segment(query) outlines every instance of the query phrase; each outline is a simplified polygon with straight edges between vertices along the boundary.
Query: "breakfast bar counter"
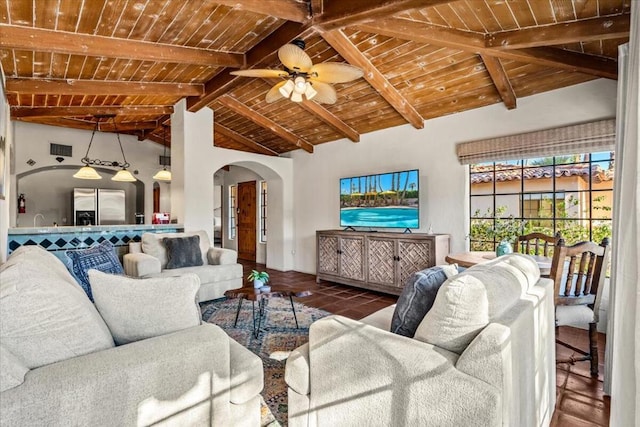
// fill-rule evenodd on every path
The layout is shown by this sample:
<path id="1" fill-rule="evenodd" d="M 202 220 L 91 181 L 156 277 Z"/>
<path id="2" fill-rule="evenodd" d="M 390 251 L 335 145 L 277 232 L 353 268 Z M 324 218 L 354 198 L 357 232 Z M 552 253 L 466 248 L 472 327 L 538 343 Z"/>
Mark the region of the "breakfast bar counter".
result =
<path id="1" fill-rule="evenodd" d="M 40 227 L 27 227 L 9 228 L 8 233 L 8 250 L 9 254 L 24 245 L 38 245 L 58 256 L 71 249 L 80 249 L 90 247 L 96 243 L 100 243 L 105 240 L 109 241 L 117 248 L 120 254 L 126 253 L 129 241 L 140 241 L 142 234 L 149 232 L 154 233 L 184 232 L 184 226 L 180 224 L 154 224 L 150 225 L 138 224 L 126 224 L 124 225 L 77 226 Z"/>

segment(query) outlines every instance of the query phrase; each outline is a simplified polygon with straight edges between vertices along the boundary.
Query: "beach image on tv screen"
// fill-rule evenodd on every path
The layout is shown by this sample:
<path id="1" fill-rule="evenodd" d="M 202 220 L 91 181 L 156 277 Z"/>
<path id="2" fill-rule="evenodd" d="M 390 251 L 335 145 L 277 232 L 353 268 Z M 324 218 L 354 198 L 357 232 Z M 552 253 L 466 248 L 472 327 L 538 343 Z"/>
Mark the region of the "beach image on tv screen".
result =
<path id="1" fill-rule="evenodd" d="M 340 226 L 345 227 L 419 228 L 419 205 L 418 170 L 405 171 L 357 177 L 344 178 L 340 179 Z"/>

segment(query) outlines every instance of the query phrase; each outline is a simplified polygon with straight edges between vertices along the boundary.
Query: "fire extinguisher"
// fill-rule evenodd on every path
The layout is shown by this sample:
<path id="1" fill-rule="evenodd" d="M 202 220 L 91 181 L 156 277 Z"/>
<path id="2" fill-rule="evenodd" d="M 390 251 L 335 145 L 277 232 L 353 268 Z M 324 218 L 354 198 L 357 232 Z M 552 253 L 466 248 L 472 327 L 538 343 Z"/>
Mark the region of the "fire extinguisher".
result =
<path id="1" fill-rule="evenodd" d="M 18 213 L 26 213 L 26 202 L 24 193 L 20 193 L 18 199 Z"/>

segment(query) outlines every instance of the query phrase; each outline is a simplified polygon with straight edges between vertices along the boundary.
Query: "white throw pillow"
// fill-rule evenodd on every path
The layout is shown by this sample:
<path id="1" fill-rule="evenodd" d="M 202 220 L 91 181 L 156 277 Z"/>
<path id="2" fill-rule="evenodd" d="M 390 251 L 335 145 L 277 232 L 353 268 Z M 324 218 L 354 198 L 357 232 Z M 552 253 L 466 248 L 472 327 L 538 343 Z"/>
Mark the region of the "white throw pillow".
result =
<path id="1" fill-rule="evenodd" d="M 475 266 L 458 275 L 447 280 L 439 289 L 432 309 L 427 313 L 417 329 L 414 338 L 456 353 L 461 354 L 481 330 L 519 300 L 540 277 L 536 262 L 530 257 L 518 253 L 502 257 L 491 262 Z"/>
<path id="2" fill-rule="evenodd" d="M 197 293 L 200 287 L 200 279 L 194 274 L 186 274 L 178 277 L 137 279 L 103 273 L 96 270 L 89 270 L 89 278 L 97 309 L 109 328 L 116 344 L 120 345 L 170 333 L 201 324 L 201 315 L 197 300 Z"/>

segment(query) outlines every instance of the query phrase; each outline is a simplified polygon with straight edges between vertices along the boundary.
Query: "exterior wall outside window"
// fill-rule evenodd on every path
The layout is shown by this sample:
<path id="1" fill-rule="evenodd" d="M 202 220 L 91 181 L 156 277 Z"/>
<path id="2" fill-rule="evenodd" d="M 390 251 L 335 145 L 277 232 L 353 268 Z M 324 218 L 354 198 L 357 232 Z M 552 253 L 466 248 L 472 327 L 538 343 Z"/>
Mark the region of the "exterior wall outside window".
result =
<path id="1" fill-rule="evenodd" d="M 603 237 L 611 235 L 611 224 L 613 200 L 614 168 L 614 154 L 609 152 L 501 162 L 470 165 L 470 250 L 493 250 L 501 239 L 491 233 L 496 226 L 509 221 L 520 225 L 521 234 L 537 231 L 551 236 L 560 231 L 568 245 L 584 240 L 601 241 Z"/>

